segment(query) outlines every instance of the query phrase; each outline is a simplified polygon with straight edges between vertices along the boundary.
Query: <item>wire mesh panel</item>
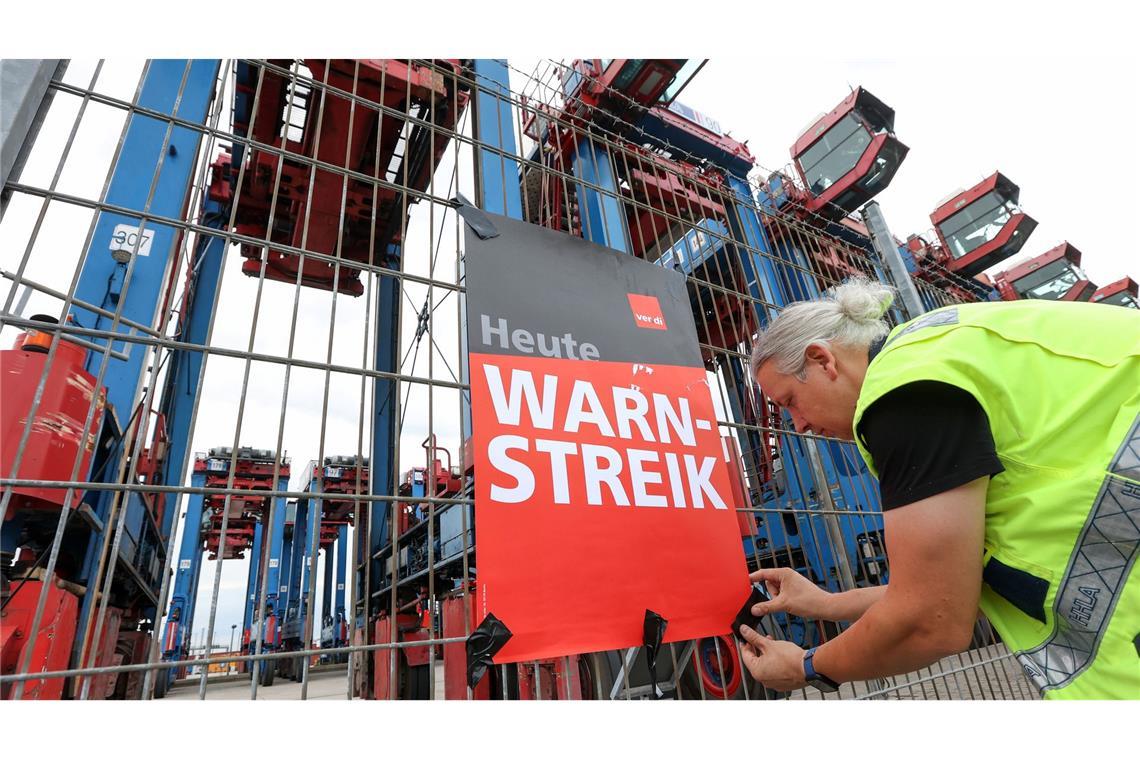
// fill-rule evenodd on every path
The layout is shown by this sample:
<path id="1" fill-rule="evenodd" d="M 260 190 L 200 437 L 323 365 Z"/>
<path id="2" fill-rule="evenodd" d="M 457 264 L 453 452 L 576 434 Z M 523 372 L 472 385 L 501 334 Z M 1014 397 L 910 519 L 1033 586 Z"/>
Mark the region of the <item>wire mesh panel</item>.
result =
<path id="1" fill-rule="evenodd" d="M 643 649 L 598 652 L 496 667 L 469 686 L 465 642 L 482 617 L 472 602 L 478 559 L 464 301 L 464 221 L 457 211 L 466 203 L 618 250 L 684 275 L 726 459 L 732 469 L 741 540 L 749 567 L 791 567 L 831 592 L 884 584 L 889 579 L 877 485 L 851 443 L 801 433 L 757 389 L 747 365 L 752 338 L 779 310 L 855 275 L 891 281 L 860 219 L 840 209 L 811 210 L 794 172 L 764 170 L 712 120 L 675 101 L 679 86 L 700 67 L 682 60 L 541 62 L 529 71 L 498 60 L 271 60 L 71 63 L 52 83 L 38 134 L 7 184 L 0 240 L 4 295 L 3 498 L 4 626 L 30 643 L 4 651 L 4 698 L 211 698 L 229 695 L 390 699 L 632 699 L 660 694 L 680 699 L 821 698 L 813 689 L 780 695 L 752 681 L 733 635 L 667 645 L 653 685 Z M 908 676 L 842 686 L 838 698 L 1030 698 L 1034 694 L 988 624 L 980 620 L 970 649 Z M 844 626 L 777 614 L 765 621 L 767 634 L 808 648 L 837 635 Z M 916 283 L 928 308 L 977 298 L 973 287 L 950 274 Z"/>

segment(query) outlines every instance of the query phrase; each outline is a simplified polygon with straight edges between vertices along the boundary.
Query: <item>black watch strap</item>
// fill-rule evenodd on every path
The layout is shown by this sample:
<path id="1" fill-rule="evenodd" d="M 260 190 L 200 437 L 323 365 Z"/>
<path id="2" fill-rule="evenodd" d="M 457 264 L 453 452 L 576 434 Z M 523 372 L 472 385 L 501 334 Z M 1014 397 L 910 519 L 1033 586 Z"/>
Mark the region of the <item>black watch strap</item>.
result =
<path id="1" fill-rule="evenodd" d="M 838 683 L 815 669 L 813 660 L 817 647 L 812 647 L 805 652 L 803 661 L 805 677 L 806 682 L 811 685 L 824 692 L 836 692 L 839 687 Z"/>

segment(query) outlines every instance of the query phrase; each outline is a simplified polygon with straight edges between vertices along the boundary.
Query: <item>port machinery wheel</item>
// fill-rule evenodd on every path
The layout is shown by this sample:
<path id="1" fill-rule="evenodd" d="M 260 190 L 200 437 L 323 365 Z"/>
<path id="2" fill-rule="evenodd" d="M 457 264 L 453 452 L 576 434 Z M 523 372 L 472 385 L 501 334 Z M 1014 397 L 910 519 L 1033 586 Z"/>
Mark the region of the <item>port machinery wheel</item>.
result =
<path id="1" fill-rule="evenodd" d="M 400 700 L 425 700 L 430 699 L 430 684 L 431 672 L 428 665 L 409 666 L 401 662 L 401 671 L 399 675 L 401 681 Z"/>
<path id="2" fill-rule="evenodd" d="M 702 698 L 702 686 L 705 699 L 740 699 L 743 693 L 741 688 L 743 667 L 735 645 L 729 636 L 719 636 L 700 639 L 694 647 L 691 660 L 681 679 L 681 692 L 684 699 L 698 700 Z M 717 649 L 718 643 L 720 655 L 718 664 Z"/>
<path id="3" fill-rule="evenodd" d="M 598 690 L 598 683 L 594 672 L 597 665 L 595 661 L 596 653 L 594 654 L 575 656 L 579 679 L 581 698 L 584 700 L 595 700 L 599 699 Z"/>
<path id="4" fill-rule="evenodd" d="M 157 670 L 156 669 L 153 690 L 153 695 L 155 699 L 163 699 L 166 695 L 170 678 L 170 671 L 166 668 Z"/>
<path id="5" fill-rule="evenodd" d="M 271 687 L 274 682 L 276 671 L 276 660 L 264 660 L 260 662 L 259 673 L 259 685 L 263 687 Z"/>
<path id="6" fill-rule="evenodd" d="M 621 671 L 622 659 L 621 652 L 615 651 L 607 651 L 578 655 L 576 659 L 582 700 L 610 700 L 614 685 L 618 678 Z"/>

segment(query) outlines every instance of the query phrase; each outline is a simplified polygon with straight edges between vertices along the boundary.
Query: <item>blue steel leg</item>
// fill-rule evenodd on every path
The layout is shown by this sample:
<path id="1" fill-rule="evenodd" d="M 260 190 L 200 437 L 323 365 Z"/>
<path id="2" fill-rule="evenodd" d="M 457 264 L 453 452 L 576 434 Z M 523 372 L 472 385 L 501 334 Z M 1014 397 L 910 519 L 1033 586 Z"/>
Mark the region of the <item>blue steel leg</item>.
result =
<path id="1" fill-rule="evenodd" d="M 477 204 L 485 211 L 521 220 L 523 212 L 518 161 L 511 158 L 518 154 L 512 108 L 509 99 L 509 79 L 506 61 L 499 59 L 475 59 L 474 64 L 475 79 L 478 86 L 474 101 L 474 127 L 477 145 L 487 147 L 477 147 Z"/>
<path id="2" fill-rule="evenodd" d="M 508 68 L 504 59 L 476 59 L 473 63 L 477 86 L 473 107 L 473 128 L 476 145 L 476 154 L 476 204 L 484 210 L 521 220 L 523 215 L 518 161 L 511 157 L 518 156 L 512 107 L 508 99 L 510 90 Z M 463 383 L 469 382 L 469 376 L 465 293 L 459 292 L 460 329 L 459 379 Z M 460 427 L 461 441 L 466 441 L 471 433 L 470 397 L 466 392 L 462 396 Z M 463 261 L 459 260 L 459 284 L 463 284 Z"/>
<path id="3" fill-rule="evenodd" d="M 253 541 L 249 556 L 249 565 L 247 580 L 245 607 L 242 630 L 243 641 L 253 641 L 255 635 L 252 628 L 256 615 L 255 607 L 260 578 L 260 569 L 262 554 L 263 532 L 262 524 L 259 522 L 255 524 Z"/>
<path id="4" fill-rule="evenodd" d="M 345 595 L 348 546 L 348 525 L 341 525 L 338 530 L 338 537 L 336 543 L 336 581 L 335 592 L 334 617 L 336 628 L 335 645 L 340 646 L 347 644 L 344 634 L 346 623 Z"/>
<path id="5" fill-rule="evenodd" d="M 331 559 L 333 551 L 333 546 L 331 545 L 324 549 L 324 567 L 322 575 L 322 594 L 321 615 L 322 625 L 331 618 L 333 606 L 333 585 L 335 568 Z"/>
<path id="6" fill-rule="evenodd" d="M 764 303 L 780 308 L 794 301 L 808 299 L 819 293 L 803 254 L 783 239 L 773 242 L 767 235 L 747 182 L 730 176 L 729 182 L 738 200 L 730 217 L 733 237 L 746 245 L 740 256 L 749 295 Z M 835 560 L 826 543 L 818 541 L 817 537 L 826 535 L 822 522 L 797 512 L 791 521 L 785 521 L 781 515 L 762 515 L 758 523 L 762 536 L 771 540 L 770 548 L 783 565 L 788 557 L 781 557 L 780 549 L 802 551 L 807 570 L 830 587 Z M 784 493 L 778 500 L 766 501 L 764 505 L 798 509 L 819 503 L 813 487 L 827 487 L 826 483 L 815 485 L 802 439 L 781 434 L 779 448 L 784 461 Z M 801 644 L 811 644 L 814 631 L 804 630 L 797 625 L 786 628 L 792 638 Z M 725 381 L 738 385 L 740 395 L 746 387 L 746 379 L 730 371 Z M 768 324 L 768 312 L 759 303 L 756 308 L 758 323 L 762 327 Z M 834 482 L 836 475 L 825 460 L 824 470 L 826 482 Z M 795 263 L 807 271 L 802 271 L 783 262 Z M 741 446 L 752 437 L 741 435 Z M 785 429 L 790 429 L 790 420 L 784 419 Z"/>
<path id="7" fill-rule="evenodd" d="M 201 351 L 171 351 L 166 384 L 160 406 L 165 415 L 169 439 L 163 482 L 170 485 L 181 485 L 184 480 L 184 467 L 190 442 L 190 427 L 203 359 Z M 178 341 L 205 346 L 220 280 L 226 245 L 225 238 L 204 236 L 199 238 L 189 265 L 193 274 L 185 299 L 186 317 L 182 332 L 176 336 Z M 228 210 L 215 202 L 207 200 L 203 204 L 203 222 L 205 226 L 222 229 L 228 221 Z M 175 510 L 167 510 L 163 517 L 163 535 L 169 536 Z"/>
<path id="8" fill-rule="evenodd" d="M 371 493 L 375 495 L 389 495 L 395 492 L 397 464 L 395 460 L 395 449 L 398 394 L 395 380 L 376 378 L 374 389 L 374 416 L 370 484 Z M 362 551 L 358 554 L 362 562 L 370 562 L 370 584 L 365 585 L 362 568 L 358 570 L 358 588 L 365 590 L 366 619 L 380 611 L 378 603 L 369 595 L 377 589 L 384 572 L 384 562 L 373 557 L 389 540 L 391 503 L 377 500 L 368 502 L 369 530 L 359 530 Z M 397 372 L 399 338 L 398 333 L 401 287 L 398 279 L 382 276 L 380 280 L 376 318 L 376 336 L 375 369 L 388 372 Z M 370 529 L 371 545 L 365 544 Z M 366 630 L 366 637 L 372 635 Z"/>
<path id="9" fill-rule="evenodd" d="M 101 212 L 76 291 L 76 299 L 96 304 L 112 311 L 121 307 L 123 318 L 150 325 L 167 281 L 167 269 L 181 235 L 177 228 L 140 217 Z M 170 127 L 169 122 L 133 112 L 105 200 L 107 204 L 181 219 L 202 133 L 185 126 Z M 219 66 L 218 60 L 174 60 L 150 60 L 138 106 L 204 125 Z M 104 379 L 107 386 L 107 402 L 115 408 L 121 424 L 126 428 L 144 367 L 145 353 L 141 346 L 119 343 L 115 346 L 128 354 L 128 360 L 111 359 Z M 111 319 L 76 306 L 70 314 L 76 323 L 89 328 L 112 329 Z M 91 351 L 86 369 L 96 375 L 102 355 Z M 124 334 L 130 330 L 119 323 L 115 328 Z M 128 260 L 120 262 L 112 254 L 113 250 Z M 101 345 L 104 339 L 90 338 Z M 145 227 L 140 237 L 139 224 Z"/>
<path id="10" fill-rule="evenodd" d="M 191 437 L 190 428 L 204 355 L 199 352 L 174 350 L 169 355 L 166 382 L 159 405 L 165 416 L 169 441 L 161 483 L 181 486 L 185 478 L 184 470 Z M 198 241 L 187 264 L 192 274 L 190 283 L 183 297 L 186 318 L 181 332 L 175 336 L 178 341 L 200 345 L 206 344 L 210 320 L 217 294 L 226 246 L 224 238 L 201 236 Z M 228 213 L 221 205 L 207 199 L 203 203 L 203 225 L 220 229 L 227 223 Z M 178 511 L 175 499 L 163 513 L 160 528 L 163 542 L 169 541 Z M 197 537 L 202 506 L 202 496 L 191 496 L 189 500 L 197 498 L 197 517 L 191 522 L 188 507 L 186 520 L 183 525 L 183 547 L 179 553 L 179 558 L 185 558 L 186 527 L 192 526 L 193 535 Z M 178 631 L 174 640 L 163 638 L 161 656 L 165 659 L 170 657 L 181 635 Z M 200 570 L 201 548 L 196 553 L 195 583 L 190 584 L 196 594 L 196 575 Z M 179 591 L 175 588 L 171 590 L 172 600 L 167 612 L 168 622 Z M 173 680 L 174 669 L 159 671 L 158 676 Z M 183 607 L 186 599 L 194 600 L 183 587 L 181 596 Z"/>
<path id="11" fill-rule="evenodd" d="M 302 586 L 305 569 L 305 558 L 308 530 L 307 521 L 310 502 L 306 499 L 298 499 L 292 542 L 292 551 L 291 570 L 289 580 L 288 619 L 299 629 L 302 612 Z"/>
<path id="12" fill-rule="evenodd" d="M 122 319 L 151 324 L 168 280 L 167 271 L 180 236 L 179 229 L 136 216 L 105 212 L 100 213 L 75 292 L 76 300 L 93 303 L 120 314 Z M 156 215 L 181 219 L 196 160 L 202 132 L 138 113 L 131 114 L 105 200 L 107 204 Z M 219 60 L 177 60 L 150 61 L 143 79 L 138 104 L 142 108 L 204 125 L 217 76 Z M 140 345 L 116 341 L 114 348 L 127 353 L 127 360 L 105 357 L 101 352 L 90 351 L 84 367 L 106 385 L 108 409 L 116 414 L 124 441 L 129 440 L 135 403 L 144 376 L 147 351 Z M 124 525 L 138 527 L 119 549 L 127 563 L 137 569 L 142 557 L 163 556 L 172 516 L 164 516 L 161 536 L 153 534 L 145 514 L 150 507 L 141 495 L 123 497 Z M 77 326 L 128 332 L 124 325 L 76 305 L 68 316 Z M 103 536 L 89 544 L 79 574 L 80 582 L 90 585 L 96 581 Z M 98 518 L 107 528 L 115 493 L 104 492 L 86 497 Z M 75 640 L 77 650 L 81 646 L 97 595 L 88 593 L 82 601 Z M 154 595 L 160 592 L 161 577 L 144 577 Z M 115 477 L 119 468 L 111 462 L 104 477 Z M 118 559 L 110 558 L 107 572 L 112 572 Z"/>
<path id="13" fill-rule="evenodd" d="M 183 524 L 177 566 L 167 618 L 167 633 L 163 642 L 163 659 L 167 661 L 179 659 L 188 652 L 196 599 L 197 583 L 201 570 L 204 550 L 201 533 L 201 527 L 204 509 L 204 498 L 202 494 L 195 493 L 186 496 L 186 509 Z M 195 473 L 191 478 L 191 486 L 203 487 L 205 483 L 205 473 Z M 161 671 L 173 675 L 171 670 Z"/>
<path id="14" fill-rule="evenodd" d="M 294 526 L 290 525 L 286 529 L 288 535 L 283 536 L 280 553 L 281 559 L 277 590 L 277 610 L 279 622 L 283 625 L 287 616 L 286 612 L 289 607 L 291 598 L 291 582 L 293 567 Z"/>
<path id="15" fill-rule="evenodd" d="M 744 361 L 732 356 L 726 356 L 721 364 L 728 393 L 729 411 L 735 420 L 747 420 L 745 401 L 752 391 L 747 379 L 748 369 Z M 764 440 L 762 433 L 746 428 L 738 428 L 738 437 L 741 448 L 742 465 L 754 472 L 758 471 L 763 455 Z M 744 481 L 746 490 L 750 487 L 747 477 Z M 753 419 L 753 423 L 758 424 L 760 419 Z"/>
<path id="16" fill-rule="evenodd" d="M 332 615 L 333 578 L 335 571 L 332 559 L 334 548 L 332 544 L 322 550 L 324 556 L 323 569 L 321 573 L 321 586 L 322 590 L 321 607 L 321 614 L 319 618 L 319 645 L 322 649 L 327 647 L 331 648 L 336 646 L 334 621 Z M 329 662 L 332 655 L 326 655 L 321 658 L 321 662 Z"/>
<path id="17" fill-rule="evenodd" d="M 838 468 L 835 463 L 845 461 L 843 457 L 834 457 L 835 445 L 815 444 L 820 454 L 819 459 L 826 482 L 814 484 L 817 489 L 827 488 L 832 501 L 839 510 L 853 510 L 852 516 L 837 516 L 834 522 L 838 525 L 843 547 L 832 546 L 830 541 L 803 543 L 805 553 L 814 559 L 813 566 L 816 574 L 834 590 L 840 590 L 834 570 L 846 559 L 852 574 L 858 575 L 858 569 L 849 559 L 858 556 L 858 534 L 870 531 L 881 531 L 881 518 L 877 515 L 867 517 L 878 505 L 877 495 L 857 481 L 867 470 L 856 465 L 846 468 Z M 785 264 L 780 269 L 780 281 L 786 294 L 793 300 L 806 300 L 818 297 L 821 291 L 817 282 L 807 272 Z M 810 269 L 805 254 L 785 239 L 778 242 L 776 248 L 778 256 L 788 262 L 794 262 L 805 269 Z M 809 482 L 814 482 L 813 471 L 802 447 L 806 442 L 796 441 L 797 445 L 790 450 L 797 452 L 795 464 L 799 472 L 805 473 Z M 813 516 L 807 520 L 799 520 L 808 536 L 827 536 L 824 519 Z M 785 413 L 785 425 L 790 428 L 790 420 Z"/>
<path id="18" fill-rule="evenodd" d="M 288 583 L 289 589 L 288 605 L 282 628 L 282 644 L 288 650 L 300 649 L 303 642 L 304 596 L 307 585 L 307 559 L 308 515 L 311 507 L 309 499 L 297 499 L 292 547 L 291 569 Z M 277 664 L 295 680 L 299 680 L 302 666 L 300 660 L 281 661 Z"/>
<path id="19" fill-rule="evenodd" d="M 190 603 L 189 612 L 184 617 L 184 653 L 188 655 L 191 644 L 195 619 L 201 576 L 200 570 L 191 580 Z"/>
<path id="20" fill-rule="evenodd" d="M 263 621 L 263 627 L 271 618 L 280 621 L 279 600 L 281 588 L 282 571 L 285 549 L 285 541 L 284 536 L 287 505 L 285 497 L 277 497 L 273 509 L 273 520 L 268 550 L 268 560 L 266 566 L 266 596 L 263 614 L 256 616 Z M 275 648 L 277 644 L 277 635 L 270 636 L 267 628 L 263 642 L 263 650 Z M 287 489 L 288 485 L 287 479 L 279 479 L 278 489 Z"/>
<path id="21" fill-rule="evenodd" d="M 736 199 L 729 211 L 729 223 L 733 239 L 741 241 L 746 247 L 739 252 L 747 291 L 751 297 L 768 304 L 783 305 L 783 301 L 779 300 L 772 286 L 777 280 L 774 263 L 771 259 L 772 247 L 752 199 L 750 186 L 743 180 L 730 175 L 729 184 Z M 761 327 L 767 324 L 767 315 L 763 308 L 757 306 L 757 314 Z"/>
<path id="22" fill-rule="evenodd" d="M 316 615 L 316 600 L 310 594 L 310 588 L 314 588 L 313 594 L 315 595 L 315 586 L 311 586 L 310 575 L 319 572 L 319 539 L 323 502 L 319 497 L 311 500 L 308 516 L 307 536 L 305 543 L 305 552 L 306 558 L 301 592 L 302 598 L 302 641 L 305 637 L 305 632 L 312 630 L 313 620 Z M 311 490 L 316 491 L 319 484 L 314 480 L 311 486 Z"/>
<path id="23" fill-rule="evenodd" d="M 773 262 L 767 254 L 771 254 L 771 244 L 753 204 L 750 185 L 731 175 L 728 181 L 737 201 L 729 208 L 729 223 L 732 239 L 742 242 L 737 248 L 746 291 L 753 298 L 763 303 L 778 303 L 771 286 L 775 273 Z M 752 392 L 744 363 L 730 359 L 724 373 L 732 412 L 737 420 L 745 420 L 744 409 L 740 407 Z M 745 462 L 759 463 L 760 449 L 764 445 L 761 434 L 741 428 L 737 434 Z M 767 315 L 763 306 L 756 305 L 757 325 L 767 325 Z M 758 404 L 758 398 L 753 401 Z"/>
<path id="24" fill-rule="evenodd" d="M 628 254 L 629 250 L 625 216 L 620 199 L 620 192 L 611 156 L 605 148 L 597 145 L 588 135 L 579 139 L 574 152 L 573 163 L 573 174 L 580 179 L 600 187 L 600 191 L 579 183 L 576 187 L 584 237 L 594 242 Z"/>

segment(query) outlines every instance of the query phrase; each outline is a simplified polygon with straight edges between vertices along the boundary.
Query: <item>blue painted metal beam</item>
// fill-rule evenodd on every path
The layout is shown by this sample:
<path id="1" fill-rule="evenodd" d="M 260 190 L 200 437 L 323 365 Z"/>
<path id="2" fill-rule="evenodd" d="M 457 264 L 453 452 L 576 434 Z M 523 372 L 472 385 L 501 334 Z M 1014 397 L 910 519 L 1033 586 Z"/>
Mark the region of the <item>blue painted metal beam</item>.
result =
<path id="1" fill-rule="evenodd" d="M 519 155 L 515 137 L 516 131 L 510 99 L 509 74 L 506 61 L 501 59 L 476 59 L 473 65 L 477 87 L 474 102 L 474 126 L 477 146 L 476 151 L 477 183 L 477 204 L 486 211 L 522 220 L 523 207 L 521 198 L 519 162 L 511 157 Z"/>
<path id="2" fill-rule="evenodd" d="M 285 541 L 284 537 L 287 506 L 285 497 L 278 497 L 275 501 L 268 550 L 268 557 L 266 565 L 266 582 L 265 619 L 275 615 L 280 621 L 281 611 L 279 601 L 281 594 L 281 583 L 285 550 Z M 288 479 L 280 478 L 278 489 L 288 488 Z M 277 645 L 277 640 L 265 640 L 262 645 L 268 647 Z M 258 583 L 258 592 L 262 584 Z"/>
<path id="3" fill-rule="evenodd" d="M 112 213 L 100 213 L 76 291 L 76 298 L 113 311 L 121 308 L 122 317 L 144 324 L 155 324 L 159 301 L 171 279 L 169 270 L 181 239 L 178 228 L 135 216 Z M 108 204 L 173 218 L 185 218 L 188 192 L 198 154 L 201 132 L 138 113 L 132 113 L 106 198 Z M 144 78 L 138 106 L 192 122 L 205 123 L 218 72 L 219 60 L 151 60 Z M 110 359 L 105 377 L 108 404 L 114 406 L 121 425 L 126 428 L 142 378 L 146 353 L 142 346 L 119 342 L 114 347 L 129 354 L 128 360 Z M 111 329 L 111 319 L 76 306 L 70 315 L 77 324 L 87 328 Z M 101 355 L 90 351 L 87 370 L 97 375 Z M 120 324 L 115 330 L 126 334 L 130 330 Z M 140 237 L 139 224 L 145 225 Z"/>
<path id="4" fill-rule="evenodd" d="M 629 239 L 626 229 L 626 220 L 620 197 L 620 191 L 611 156 L 603 146 L 596 144 L 588 135 L 579 139 L 575 149 L 572 163 L 574 176 L 602 189 L 596 190 L 582 183 L 576 183 L 577 198 L 582 221 L 582 230 L 584 238 L 627 254 L 630 250 Z"/>
<path id="5" fill-rule="evenodd" d="M 501 59 L 475 59 L 473 66 L 478 86 L 473 102 L 473 130 L 476 147 L 475 156 L 476 204 L 484 210 L 517 219 L 524 218 L 519 175 L 519 162 L 512 157 L 518 155 L 511 103 L 505 99 L 510 94 L 509 73 L 506 61 Z M 459 380 L 464 383 L 469 382 L 468 352 L 466 321 L 466 296 L 460 292 L 459 310 L 461 322 L 459 330 L 460 351 L 459 362 Z M 470 396 L 464 393 L 461 405 L 460 433 L 462 441 L 466 441 L 471 435 Z"/>
<path id="6" fill-rule="evenodd" d="M 322 625 L 332 617 L 333 607 L 334 578 L 336 569 L 332 560 L 334 544 L 324 549 L 324 563 L 322 575 L 322 592 L 321 615 Z"/>
<path id="7" fill-rule="evenodd" d="M 338 622 L 346 621 L 345 599 L 346 595 L 346 578 L 347 556 L 349 552 L 348 535 L 348 525 L 341 525 L 338 530 L 338 537 L 336 543 L 336 580 L 334 614 Z"/>
<path id="8" fill-rule="evenodd" d="M 168 634 L 163 643 L 163 659 L 176 659 L 188 649 L 196 599 L 198 578 L 201 571 L 204 549 L 201 531 L 204 509 L 204 494 L 194 493 L 186 496 L 186 509 L 171 597 L 167 614 L 167 624 Z M 204 487 L 206 476 L 204 472 L 195 472 L 191 478 L 191 485 L 196 488 Z"/>
<path id="9" fill-rule="evenodd" d="M 284 625 L 296 624 L 299 630 L 301 615 L 301 608 L 306 546 L 307 545 L 309 500 L 305 498 L 299 498 L 297 502 L 292 540 L 287 605 Z"/>
<path id="10" fill-rule="evenodd" d="M 179 273 L 172 271 L 182 233 L 175 227 L 133 215 L 102 212 L 98 217 L 76 289 L 76 298 L 120 313 L 122 318 L 148 325 L 158 325 L 164 316 L 158 312 L 170 285 Z M 105 199 L 106 203 L 144 213 L 184 219 L 202 132 L 183 126 L 173 126 L 171 122 L 134 112 L 130 116 Z M 204 125 L 215 86 L 220 61 L 171 59 L 150 61 L 144 74 L 138 102 L 139 107 Z M 145 378 L 147 350 L 142 346 L 117 340 L 111 348 L 127 355 L 126 359 L 107 357 L 96 351 L 89 352 L 84 368 L 99 377 L 103 361 L 107 363 L 101 378 L 107 390 L 108 407 L 117 419 L 109 423 L 120 437 L 116 444 L 118 457 L 124 456 L 132 433 L 132 415 Z M 119 553 L 112 563 L 124 562 L 137 569 L 145 569 L 147 558 L 157 555 L 161 567 L 166 537 L 170 535 L 175 509 L 167 509 L 161 525 L 152 527 L 151 506 L 140 494 L 117 495 L 109 490 L 86 495 L 98 519 L 108 527 L 113 500 L 123 498 L 124 534 Z M 129 329 L 89 310 L 73 306 L 69 318 L 79 326 L 128 333 Z M 79 581 L 91 583 L 98 571 L 100 541 L 91 541 L 82 560 Z M 96 594 L 84 597 L 75 641 L 83 641 L 85 624 Z M 105 468 L 103 479 L 117 476 L 117 461 Z M 155 575 L 150 592 L 156 596 L 162 581 Z"/>
<path id="11" fill-rule="evenodd" d="M 263 536 L 264 531 L 261 522 L 254 525 L 254 536 L 252 546 L 249 552 L 249 562 L 242 629 L 243 638 L 248 634 L 250 642 L 254 640 L 256 635 L 252 628 L 256 613 L 256 604 L 260 583 Z"/>
<path id="12" fill-rule="evenodd" d="M 395 443 L 397 432 L 397 408 L 399 401 L 396 381 L 378 377 L 374 382 L 374 410 L 370 481 L 370 490 L 373 495 L 391 494 L 396 486 L 398 464 L 395 459 Z M 382 276 L 379 283 L 376 311 L 375 369 L 387 372 L 397 372 L 399 360 L 398 352 L 399 342 L 398 328 L 401 303 L 401 284 L 396 278 Z M 389 541 L 391 502 L 371 500 L 366 508 L 371 528 L 371 545 L 364 545 L 368 530 L 357 531 L 362 551 L 358 554 L 364 562 L 370 562 L 373 587 L 383 575 L 383 563 L 373 559 L 374 554 Z M 358 571 L 358 588 L 365 589 L 363 573 Z M 366 611 L 378 612 L 369 598 L 366 602 Z"/>
<path id="13" fill-rule="evenodd" d="M 277 604 L 276 609 L 280 622 L 284 622 L 290 598 L 290 587 L 293 569 L 294 523 L 296 512 L 296 503 L 288 503 L 286 507 L 286 518 L 287 526 L 285 531 L 288 535 L 283 535 L 280 553 L 281 559 L 277 584 Z"/>
<path id="14" fill-rule="evenodd" d="M 320 496 L 321 486 L 320 480 L 322 471 L 318 466 L 315 475 L 310 482 L 309 490 L 313 495 L 309 502 L 307 532 L 304 547 L 303 580 L 302 578 L 300 618 L 302 622 L 302 639 L 305 631 L 311 631 L 316 613 L 315 586 L 312 585 L 311 576 L 319 572 L 319 561 L 320 549 L 319 542 L 323 508 L 323 501 Z M 314 589 L 310 595 L 310 588 Z"/>
<path id="15" fill-rule="evenodd" d="M 163 482 L 170 485 L 182 485 L 185 477 L 184 469 L 191 438 L 190 428 L 203 360 L 202 352 L 177 350 L 170 353 L 167 383 L 159 406 L 165 414 L 169 440 Z M 211 317 L 218 292 L 226 247 L 225 238 L 204 236 L 199 238 L 188 265 L 193 274 L 185 298 L 183 326 L 175 338 L 180 341 L 197 345 L 206 345 Z M 228 209 L 208 199 L 203 204 L 202 222 L 206 226 L 221 229 L 228 220 Z M 162 528 L 164 537 L 170 534 L 176 510 L 168 509 L 163 517 Z"/>

